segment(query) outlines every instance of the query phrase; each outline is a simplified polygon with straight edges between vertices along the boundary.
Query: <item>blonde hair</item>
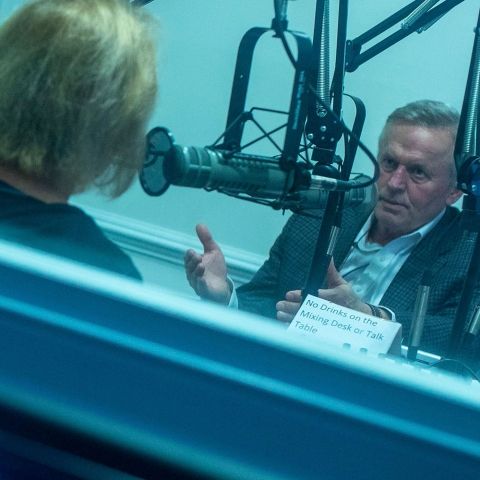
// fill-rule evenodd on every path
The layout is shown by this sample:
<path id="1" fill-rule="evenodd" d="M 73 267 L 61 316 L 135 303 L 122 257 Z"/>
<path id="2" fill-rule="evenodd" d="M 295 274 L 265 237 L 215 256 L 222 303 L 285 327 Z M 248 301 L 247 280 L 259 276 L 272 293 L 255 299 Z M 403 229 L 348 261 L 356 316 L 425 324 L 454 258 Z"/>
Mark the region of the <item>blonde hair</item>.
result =
<path id="1" fill-rule="evenodd" d="M 156 91 L 155 54 L 150 29 L 151 23 L 144 13 L 123 0 L 32 0 L 17 11 L 0 29 L 0 165 L 41 180 L 51 187 L 67 194 L 78 193 L 94 184 L 114 198 L 127 189 L 143 160 L 146 124 L 154 104 Z"/>

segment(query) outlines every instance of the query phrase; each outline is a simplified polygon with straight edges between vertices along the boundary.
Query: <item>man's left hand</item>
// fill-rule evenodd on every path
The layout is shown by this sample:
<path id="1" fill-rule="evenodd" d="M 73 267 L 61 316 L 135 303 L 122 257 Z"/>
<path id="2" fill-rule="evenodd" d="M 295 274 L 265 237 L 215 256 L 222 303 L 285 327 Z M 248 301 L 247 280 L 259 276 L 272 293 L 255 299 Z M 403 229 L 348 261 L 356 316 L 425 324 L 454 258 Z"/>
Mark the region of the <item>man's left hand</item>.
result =
<path id="1" fill-rule="evenodd" d="M 290 323 L 299 309 L 301 305 L 302 301 L 302 294 L 301 290 L 294 290 L 286 293 L 284 300 L 277 302 L 276 306 L 277 312 L 277 319 L 281 321 L 286 323 Z"/>
<path id="2" fill-rule="evenodd" d="M 370 315 L 372 313 L 369 305 L 365 303 L 356 295 L 351 286 L 340 274 L 332 261 L 329 266 L 327 274 L 327 281 L 328 289 L 318 289 L 318 296 L 323 299 L 348 308 Z"/>
<path id="3" fill-rule="evenodd" d="M 318 289 L 318 295 L 319 297 L 336 304 L 350 308 L 357 311 L 371 315 L 371 308 L 357 296 L 348 282 L 344 280 L 335 267 L 333 261 L 329 265 L 327 276 L 328 289 Z M 287 292 L 284 300 L 277 302 L 276 306 L 277 312 L 277 319 L 287 323 L 291 322 L 301 305 L 302 301 L 302 294 L 301 289 Z"/>

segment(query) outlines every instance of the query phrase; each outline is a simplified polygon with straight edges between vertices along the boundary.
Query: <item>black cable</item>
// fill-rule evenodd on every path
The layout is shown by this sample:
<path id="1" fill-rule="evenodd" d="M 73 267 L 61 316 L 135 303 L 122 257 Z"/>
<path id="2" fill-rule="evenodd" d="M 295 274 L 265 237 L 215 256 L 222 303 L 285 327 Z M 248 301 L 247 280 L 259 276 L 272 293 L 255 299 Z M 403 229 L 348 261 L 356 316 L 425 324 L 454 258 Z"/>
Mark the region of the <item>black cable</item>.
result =
<path id="1" fill-rule="evenodd" d="M 322 100 L 313 87 L 310 83 L 308 86 L 309 88 L 315 96 L 316 100 L 332 115 L 342 128 L 353 140 L 357 142 L 359 146 L 371 161 L 374 167 L 374 173 L 373 178 L 366 182 L 361 184 L 360 183 L 352 188 L 362 188 L 371 185 L 376 182 L 379 177 L 380 172 L 378 163 L 376 158 L 373 154 L 368 148 L 346 125 L 342 119 L 338 117 L 334 111 Z"/>

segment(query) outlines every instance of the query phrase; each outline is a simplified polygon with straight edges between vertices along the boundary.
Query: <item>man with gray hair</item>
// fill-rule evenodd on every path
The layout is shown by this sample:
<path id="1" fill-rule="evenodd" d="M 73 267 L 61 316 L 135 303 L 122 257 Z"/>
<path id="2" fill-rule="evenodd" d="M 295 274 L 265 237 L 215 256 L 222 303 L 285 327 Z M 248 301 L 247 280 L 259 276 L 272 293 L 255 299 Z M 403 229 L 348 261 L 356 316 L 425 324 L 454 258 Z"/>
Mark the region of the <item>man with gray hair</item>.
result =
<path id="1" fill-rule="evenodd" d="M 387 319 L 394 317 L 401 322 L 406 339 L 409 333 L 417 290 L 426 269 L 431 271 L 431 291 L 421 349 L 441 354 L 445 352 L 473 246 L 472 233 L 463 233 L 459 226 L 459 210 L 452 206 L 462 195 L 456 188 L 456 178 L 453 154 L 459 116 L 457 111 L 441 102 L 422 99 L 397 109 L 388 118 L 379 139 L 378 160 L 381 172 L 377 182 L 378 194 L 375 204 L 349 207 L 344 210 L 342 227 L 327 275 L 328 288 L 318 290 L 318 296 L 334 303 Z M 302 289 L 306 284 L 320 227 L 323 212 L 319 212 L 318 218 L 292 215 L 271 249 L 270 256 L 251 281 L 234 291 L 230 286 L 222 253 L 205 226 L 197 226 L 197 232 L 204 248 L 202 256 L 191 250 L 187 252 L 185 260 L 187 276 L 191 285 L 201 297 L 231 305 L 237 302 L 240 309 L 290 322 L 300 306 Z"/>

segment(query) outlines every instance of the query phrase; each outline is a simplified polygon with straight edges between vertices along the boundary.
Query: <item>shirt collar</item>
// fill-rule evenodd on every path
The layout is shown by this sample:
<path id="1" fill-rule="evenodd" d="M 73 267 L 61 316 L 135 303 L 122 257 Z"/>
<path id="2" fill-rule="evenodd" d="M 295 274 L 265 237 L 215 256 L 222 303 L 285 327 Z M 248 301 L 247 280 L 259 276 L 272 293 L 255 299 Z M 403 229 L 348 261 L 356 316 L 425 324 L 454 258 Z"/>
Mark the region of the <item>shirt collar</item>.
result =
<path id="1" fill-rule="evenodd" d="M 436 226 L 443 216 L 446 209 L 444 208 L 441 212 L 430 221 L 417 229 L 411 232 L 401 236 L 396 239 L 392 240 L 392 242 L 402 239 L 399 243 L 409 242 L 413 242 L 417 243 L 422 239 Z M 366 244 L 367 235 L 372 225 L 374 218 L 374 213 L 372 212 L 360 230 L 355 238 L 355 243 L 362 244 Z"/>

